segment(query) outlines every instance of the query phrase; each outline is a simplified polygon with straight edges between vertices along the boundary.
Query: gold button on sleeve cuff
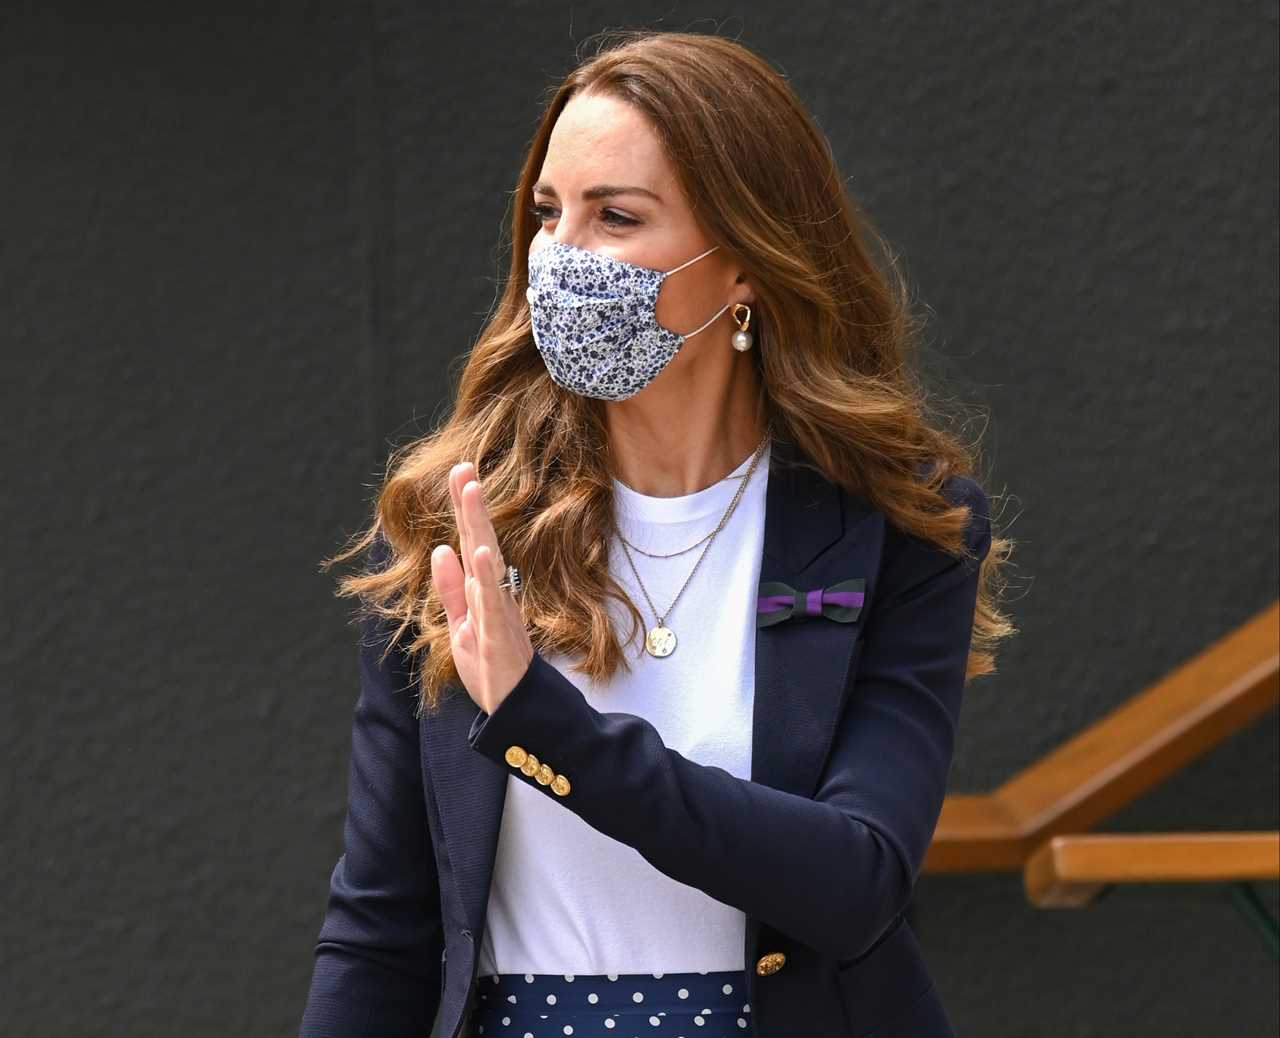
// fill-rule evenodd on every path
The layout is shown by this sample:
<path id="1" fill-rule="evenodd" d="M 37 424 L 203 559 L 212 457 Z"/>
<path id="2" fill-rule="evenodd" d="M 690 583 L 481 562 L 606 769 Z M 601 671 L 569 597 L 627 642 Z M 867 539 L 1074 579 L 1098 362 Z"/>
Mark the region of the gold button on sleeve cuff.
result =
<path id="1" fill-rule="evenodd" d="M 504 759 L 509 765 L 519 770 L 524 774 L 535 779 L 538 784 L 549 787 L 559 796 L 567 795 L 571 787 L 569 781 L 565 776 L 557 774 L 552 767 L 516 744 L 512 744 L 505 750 Z"/>

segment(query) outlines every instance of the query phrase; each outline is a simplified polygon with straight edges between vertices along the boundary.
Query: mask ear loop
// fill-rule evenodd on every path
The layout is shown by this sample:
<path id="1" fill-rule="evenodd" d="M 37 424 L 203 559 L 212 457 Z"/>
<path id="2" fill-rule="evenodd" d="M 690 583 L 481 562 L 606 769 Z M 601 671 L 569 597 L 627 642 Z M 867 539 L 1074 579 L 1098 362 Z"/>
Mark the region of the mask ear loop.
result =
<path id="1" fill-rule="evenodd" d="M 664 274 L 665 278 L 704 257 L 717 249 L 720 245 L 714 245 L 708 249 Z M 724 313 L 732 304 L 730 303 L 721 308 L 715 315 L 701 326 L 693 331 L 682 335 L 682 339 L 688 339 L 708 327 Z"/>
<path id="2" fill-rule="evenodd" d="M 714 245 L 702 253 L 668 271 L 664 274 L 664 278 L 678 271 L 704 257 L 719 248 L 719 245 Z"/>
<path id="3" fill-rule="evenodd" d="M 732 304 L 730 303 L 721 308 L 713 317 L 697 329 L 691 332 L 685 334 L 681 337 L 686 340 L 702 331 L 716 321 L 725 311 L 729 309 Z"/>

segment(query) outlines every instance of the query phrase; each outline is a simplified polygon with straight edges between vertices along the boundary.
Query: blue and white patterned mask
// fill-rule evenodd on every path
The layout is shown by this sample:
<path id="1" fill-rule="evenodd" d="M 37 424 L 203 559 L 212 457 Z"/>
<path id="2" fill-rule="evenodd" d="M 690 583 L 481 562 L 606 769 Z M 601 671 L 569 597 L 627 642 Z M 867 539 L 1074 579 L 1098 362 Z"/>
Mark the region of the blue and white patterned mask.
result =
<path id="1" fill-rule="evenodd" d="M 531 253 L 528 260 L 528 287 L 526 291 L 535 343 L 553 380 L 564 388 L 581 395 L 608 400 L 623 400 L 637 393 L 657 377 L 687 339 L 709 326 L 733 304 L 728 303 L 700 327 L 683 335 L 661 326 L 656 319 L 656 300 L 664 279 L 717 249 L 718 244 L 667 272 L 645 267 L 565 243 L 553 242 Z"/>

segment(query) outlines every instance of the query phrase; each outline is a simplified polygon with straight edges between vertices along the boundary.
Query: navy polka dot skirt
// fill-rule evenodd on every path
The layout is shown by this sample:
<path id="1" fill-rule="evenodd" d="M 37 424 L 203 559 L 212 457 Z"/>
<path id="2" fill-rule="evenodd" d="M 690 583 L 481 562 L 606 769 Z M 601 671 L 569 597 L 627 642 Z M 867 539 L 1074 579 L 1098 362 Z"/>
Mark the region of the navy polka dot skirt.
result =
<path id="1" fill-rule="evenodd" d="M 750 1034 L 750 1006 L 746 999 L 745 971 L 734 971 L 604 975 L 518 974 L 481 975 L 478 979 L 471 1022 L 472 1034 L 486 1038 L 640 1038 L 725 1038 Z"/>

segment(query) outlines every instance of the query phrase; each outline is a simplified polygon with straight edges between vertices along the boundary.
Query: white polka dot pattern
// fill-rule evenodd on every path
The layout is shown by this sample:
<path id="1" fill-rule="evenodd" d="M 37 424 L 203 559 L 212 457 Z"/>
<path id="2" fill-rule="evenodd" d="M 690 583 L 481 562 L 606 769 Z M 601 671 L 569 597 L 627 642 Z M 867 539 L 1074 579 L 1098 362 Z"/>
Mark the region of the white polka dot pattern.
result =
<path id="1" fill-rule="evenodd" d="M 606 975 L 540 974 L 490 974 L 479 977 L 472 1019 L 475 1035 L 532 1038 L 599 1038 L 604 1035 L 632 1038 L 641 1034 L 686 1038 L 695 1033 L 701 1038 L 736 1038 L 749 1028 L 750 1005 L 742 1000 L 748 980 L 744 970 L 729 971 Z"/>

